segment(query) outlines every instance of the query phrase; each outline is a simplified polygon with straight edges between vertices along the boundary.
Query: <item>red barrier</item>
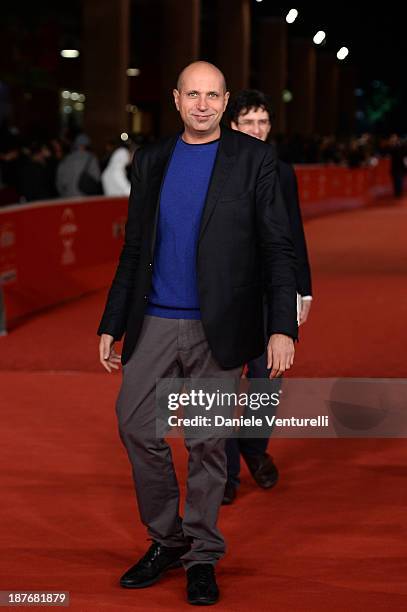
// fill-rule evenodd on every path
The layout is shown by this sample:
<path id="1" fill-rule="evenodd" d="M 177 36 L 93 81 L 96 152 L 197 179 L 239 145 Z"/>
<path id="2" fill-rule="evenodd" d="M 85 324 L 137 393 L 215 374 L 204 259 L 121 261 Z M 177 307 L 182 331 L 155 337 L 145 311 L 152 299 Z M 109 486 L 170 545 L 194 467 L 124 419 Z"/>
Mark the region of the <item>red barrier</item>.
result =
<path id="1" fill-rule="evenodd" d="M 304 218 L 308 218 L 331 212 L 361 207 L 374 201 L 377 197 L 391 194 L 390 159 L 379 159 L 376 165 L 367 167 L 351 169 L 334 165 L 299 165 L 295 166 L 298 181 L 301 205 Z"/>
<path id="2" fill-rule="evenodd" d="M 127 200 L 123 198 L 109 198 L 100 197 L 94 198 L 65 200 L 10 206 L 0 210 L 0 281 L 5 287 L 5 298 L 7 317 L 9 321 L 24 315 L 106 286 L 112 276 L 121 247 L 124 225 L 127 213 Z"/>
<path id="3" fill-rule="evenodd" d="M 127 198 L 93 198 L 52 201 L 0 208 L 0 283 L 4 284 L 7 316 L 9 321 L 41 309 L 107 286 L 111 280 L 120 250 L 127 211 Z M 296 166 L 299 187 L 301 206 L 305 219 L 328 212 L 369 205 L 377 196 L 389 193 L 390 189 L 389 160 L 382 159 L 376 166 L 351 170 L 335 166 Z"/>

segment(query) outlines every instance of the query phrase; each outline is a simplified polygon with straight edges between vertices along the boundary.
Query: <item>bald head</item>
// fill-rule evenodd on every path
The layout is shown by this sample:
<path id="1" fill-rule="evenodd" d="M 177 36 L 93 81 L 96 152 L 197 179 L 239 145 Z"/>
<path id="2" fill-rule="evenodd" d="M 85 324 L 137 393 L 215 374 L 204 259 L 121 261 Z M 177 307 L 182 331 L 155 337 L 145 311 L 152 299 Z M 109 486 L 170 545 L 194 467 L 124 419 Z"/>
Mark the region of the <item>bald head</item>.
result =
<path id="1" fill-rule="evenodd" d="M 173 90 L 174 102 L 184 124 L 184 130 L 183 139 L 190 144 L 208 142 L 219 138 L 220 132 L 220 121 L 225 110 L 230 95 L 226 90 L 225 78 L 221 71 L 214 65 L 203 61 L 197 61 L 187 66 L 178 77 L 177 88 Z"/>
<path id="2" fill-rule="evenodd" d="M 190 78 L 195 79 L 211 77 L 217 79 L 219 83 L 219 87 L 222 91 L 222 93 L 226 93 L 227 90 L 225 78 L 223 74 L 214 64 L 204 61 L 197 61 L 190 64 L 183 69 L 179 75 L 177 81 L 177 90 L 180 91 L 183 89 L 185 82 L 189 80 Z"/>

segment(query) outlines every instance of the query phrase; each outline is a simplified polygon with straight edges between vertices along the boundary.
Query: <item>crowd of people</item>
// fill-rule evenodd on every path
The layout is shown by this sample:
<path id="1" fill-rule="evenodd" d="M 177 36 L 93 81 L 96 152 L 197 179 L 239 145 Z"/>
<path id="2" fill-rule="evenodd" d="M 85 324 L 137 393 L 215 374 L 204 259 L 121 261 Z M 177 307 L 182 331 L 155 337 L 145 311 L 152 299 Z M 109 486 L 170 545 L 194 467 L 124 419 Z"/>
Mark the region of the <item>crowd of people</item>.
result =
<path id="1" fill-rule="evenodd" d="M 130 191 L 129 170 L 133 153 L 146 139 L 138 134 L 125 143 L 119 140 L 106 143 L 104 154 L 99 159 L 92 151 L 92 143 L 86 134 L 80 133 L 73 136 L 67 134 L 42 142 L 34 140 L 26 144 L 19 137 L 8 134 L 3 140 L 0 149 L 0 206 L 41 200 L 103 194 L 128 196 Z M 407 142 L 395 134 L 380 138 L 367 133 L 360 136 L 342 139 L 331 136 L 320 137 L 315 135 L 307 137 L 296 135 L 292 136 L 276 134 L 274 139 L 279 159 L 292 164 L 334 164 L 354 168 L 370 165 L 379 157 L 390 156 L 395 197 L 402 195 L 403 180 L 407 166 Z"/>
<path id="2" fill-rule="evenodd" d="M 372 158 L 391 155 L 393 150 L 401 144 L 405 149 L 406 142 L 404 142 L 396 135 L 384 137 L 378 137 L 368 133 L 347 138 L 337 138 L 333 135 L 322 137 L 315 135 L 309 137 L 276 135 L 276 144 L 278 149 L 279 157 L 285 161 L 296 164 L 336 164 L 353 168 L 371 164 Z"/>
<path id="3" fill-rule="evenodd" d="M 133 152 L 143 142 L 140 137 L 131 138 L 125 143 L 121 140 L 107 142 L 103 158 L 98 158 L 92 150 L 91 139 L 84 133 L 80 133 L 71 138 L 65 137 L 51 139 L 47 141 L 30 141 L 27 145 L 14 135 L 4 139 L 4 143 L 0 150 L 0 205 L 21 203 L 58 198 L 82 197 L 92 195 L 128 196 L 130 192 L 129 170 Z"/>

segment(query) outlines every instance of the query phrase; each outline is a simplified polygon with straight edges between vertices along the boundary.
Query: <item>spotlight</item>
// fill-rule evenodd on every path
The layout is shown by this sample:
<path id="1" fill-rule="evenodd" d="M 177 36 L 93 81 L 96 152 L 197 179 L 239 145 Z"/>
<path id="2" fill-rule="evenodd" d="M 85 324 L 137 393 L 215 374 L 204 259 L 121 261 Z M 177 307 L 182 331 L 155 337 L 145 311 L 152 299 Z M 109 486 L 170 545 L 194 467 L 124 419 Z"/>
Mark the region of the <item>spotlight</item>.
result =
<path id="1" fill-rule="evenodd" d="M 315 34 L 313 38 L 313 42 L 317 45 L 320 45 L 326 38 L 326 34 L 324 31 L 320 30 Z"/>
<path id="2" fill-rule="evenodd" d="M 294 23 L 298 15 L 298 10 L 294 9 L 290 9 L 286 17 L 286 22 L 290 24 Z"/>
<path id="3" fill-rule="evenodd" d="M 79 51 L 80 50 L 72 49 L 63 49 L 61 52 L 61 56 L 64 58 L 78 58 L 80 54 Z"/>
<path id="4" fill-rule="evenodd" d="M 338 60 L 343 60 L 348 56 L 349 52 L 348 48 L 346 47 L 341 47 L 337 53 L 337 56 Z"/>

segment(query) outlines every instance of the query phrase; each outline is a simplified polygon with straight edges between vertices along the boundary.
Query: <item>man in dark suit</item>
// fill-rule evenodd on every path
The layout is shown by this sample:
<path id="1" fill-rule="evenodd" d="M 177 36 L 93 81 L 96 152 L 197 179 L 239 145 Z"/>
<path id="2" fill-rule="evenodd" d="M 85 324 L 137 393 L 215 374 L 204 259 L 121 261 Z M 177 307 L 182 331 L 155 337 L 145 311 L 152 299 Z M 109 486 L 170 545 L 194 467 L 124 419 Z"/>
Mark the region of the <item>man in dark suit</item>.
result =
<path id="1" fill-rule="evenodd" d="M 278 159 L 277 168 L 282 194 L 287 210 L 298 263 L 296 275 L 296 281 L 298 300 L 298 314 L 299 324 L 305 323 L 309 314 L 312 298 L 311 274 L 299 203 L 297 181 L 293 166 Z M 226 448 L 228 463 L 228 478 L 225 488 L 223 504 L 229 504 L 233 502 L 239 482 L 240 464 L 240 456 L 242 455 L 254 479 L 259 486 L 266 489 L 272 487 L 277 483 L 279 474 L 272 458 L 267 452 L 269 437 L 257 438 L 243 436 L 239 438 L 227 439 Z M 232 128 L 267 143 L 271 131 L 273 114 L 270 98 L 259 90 L 242 90 L 229 102 L 228 113 Z M 266 351 L 260 357 L 249 361 L 247 374 L 249 379 L 259 379 L 269 377 Z M 267 386 L 256 380 L 250 385 L 253 393 L 255 385 L 260 385 L 259 391 L 265 391 Z"/>
<path id="2" fill-rule="evenodd" d="M 216 525 L 226 480 L 226 458 L 222 438 L 185 438 L 185 444 L 189 452 L 187 493 L 183 519 L 179 513 L 179 490 L 169 447 L 155 432 L 155 391 L 157 379 L 210 378 L 239 380 L 244 363 L 260 355 L 264 351 L 262 266 L 269 300 L 268 335 L 268 359 L 272 377 L 281 376 L 294 362 L 294 341 L 297 335 L 295 273 L 296 262 L 287 213 L 279 190 L 273 149 L 262 142 L 219 126 L 229 98 L 223 75 L 215 66 L 206 62 L 195 62 L 183 69 L 173 93 L 176 107 L 184 124 L 183 131 L 175 136 L 137 151 L 132 164 L 132 183 L 124 245 L 100 325 L 100 361 L 109 372 L 119 367 L 120 357 L 114 350 L 113 343 L 126 333 L 122 352 L 123 380 L 117 404 L 119 431 L 131 461 L 140 515 L 153 543 L 143 557 L 121 577 L 121 586 L 139 589 L 155 583 L 165 571 L 182 563 L 187 573 L 187 591 L 189 604 L 215 604 L 219 596 L 213 565 L 224 555 L 225 543 Z"/>

